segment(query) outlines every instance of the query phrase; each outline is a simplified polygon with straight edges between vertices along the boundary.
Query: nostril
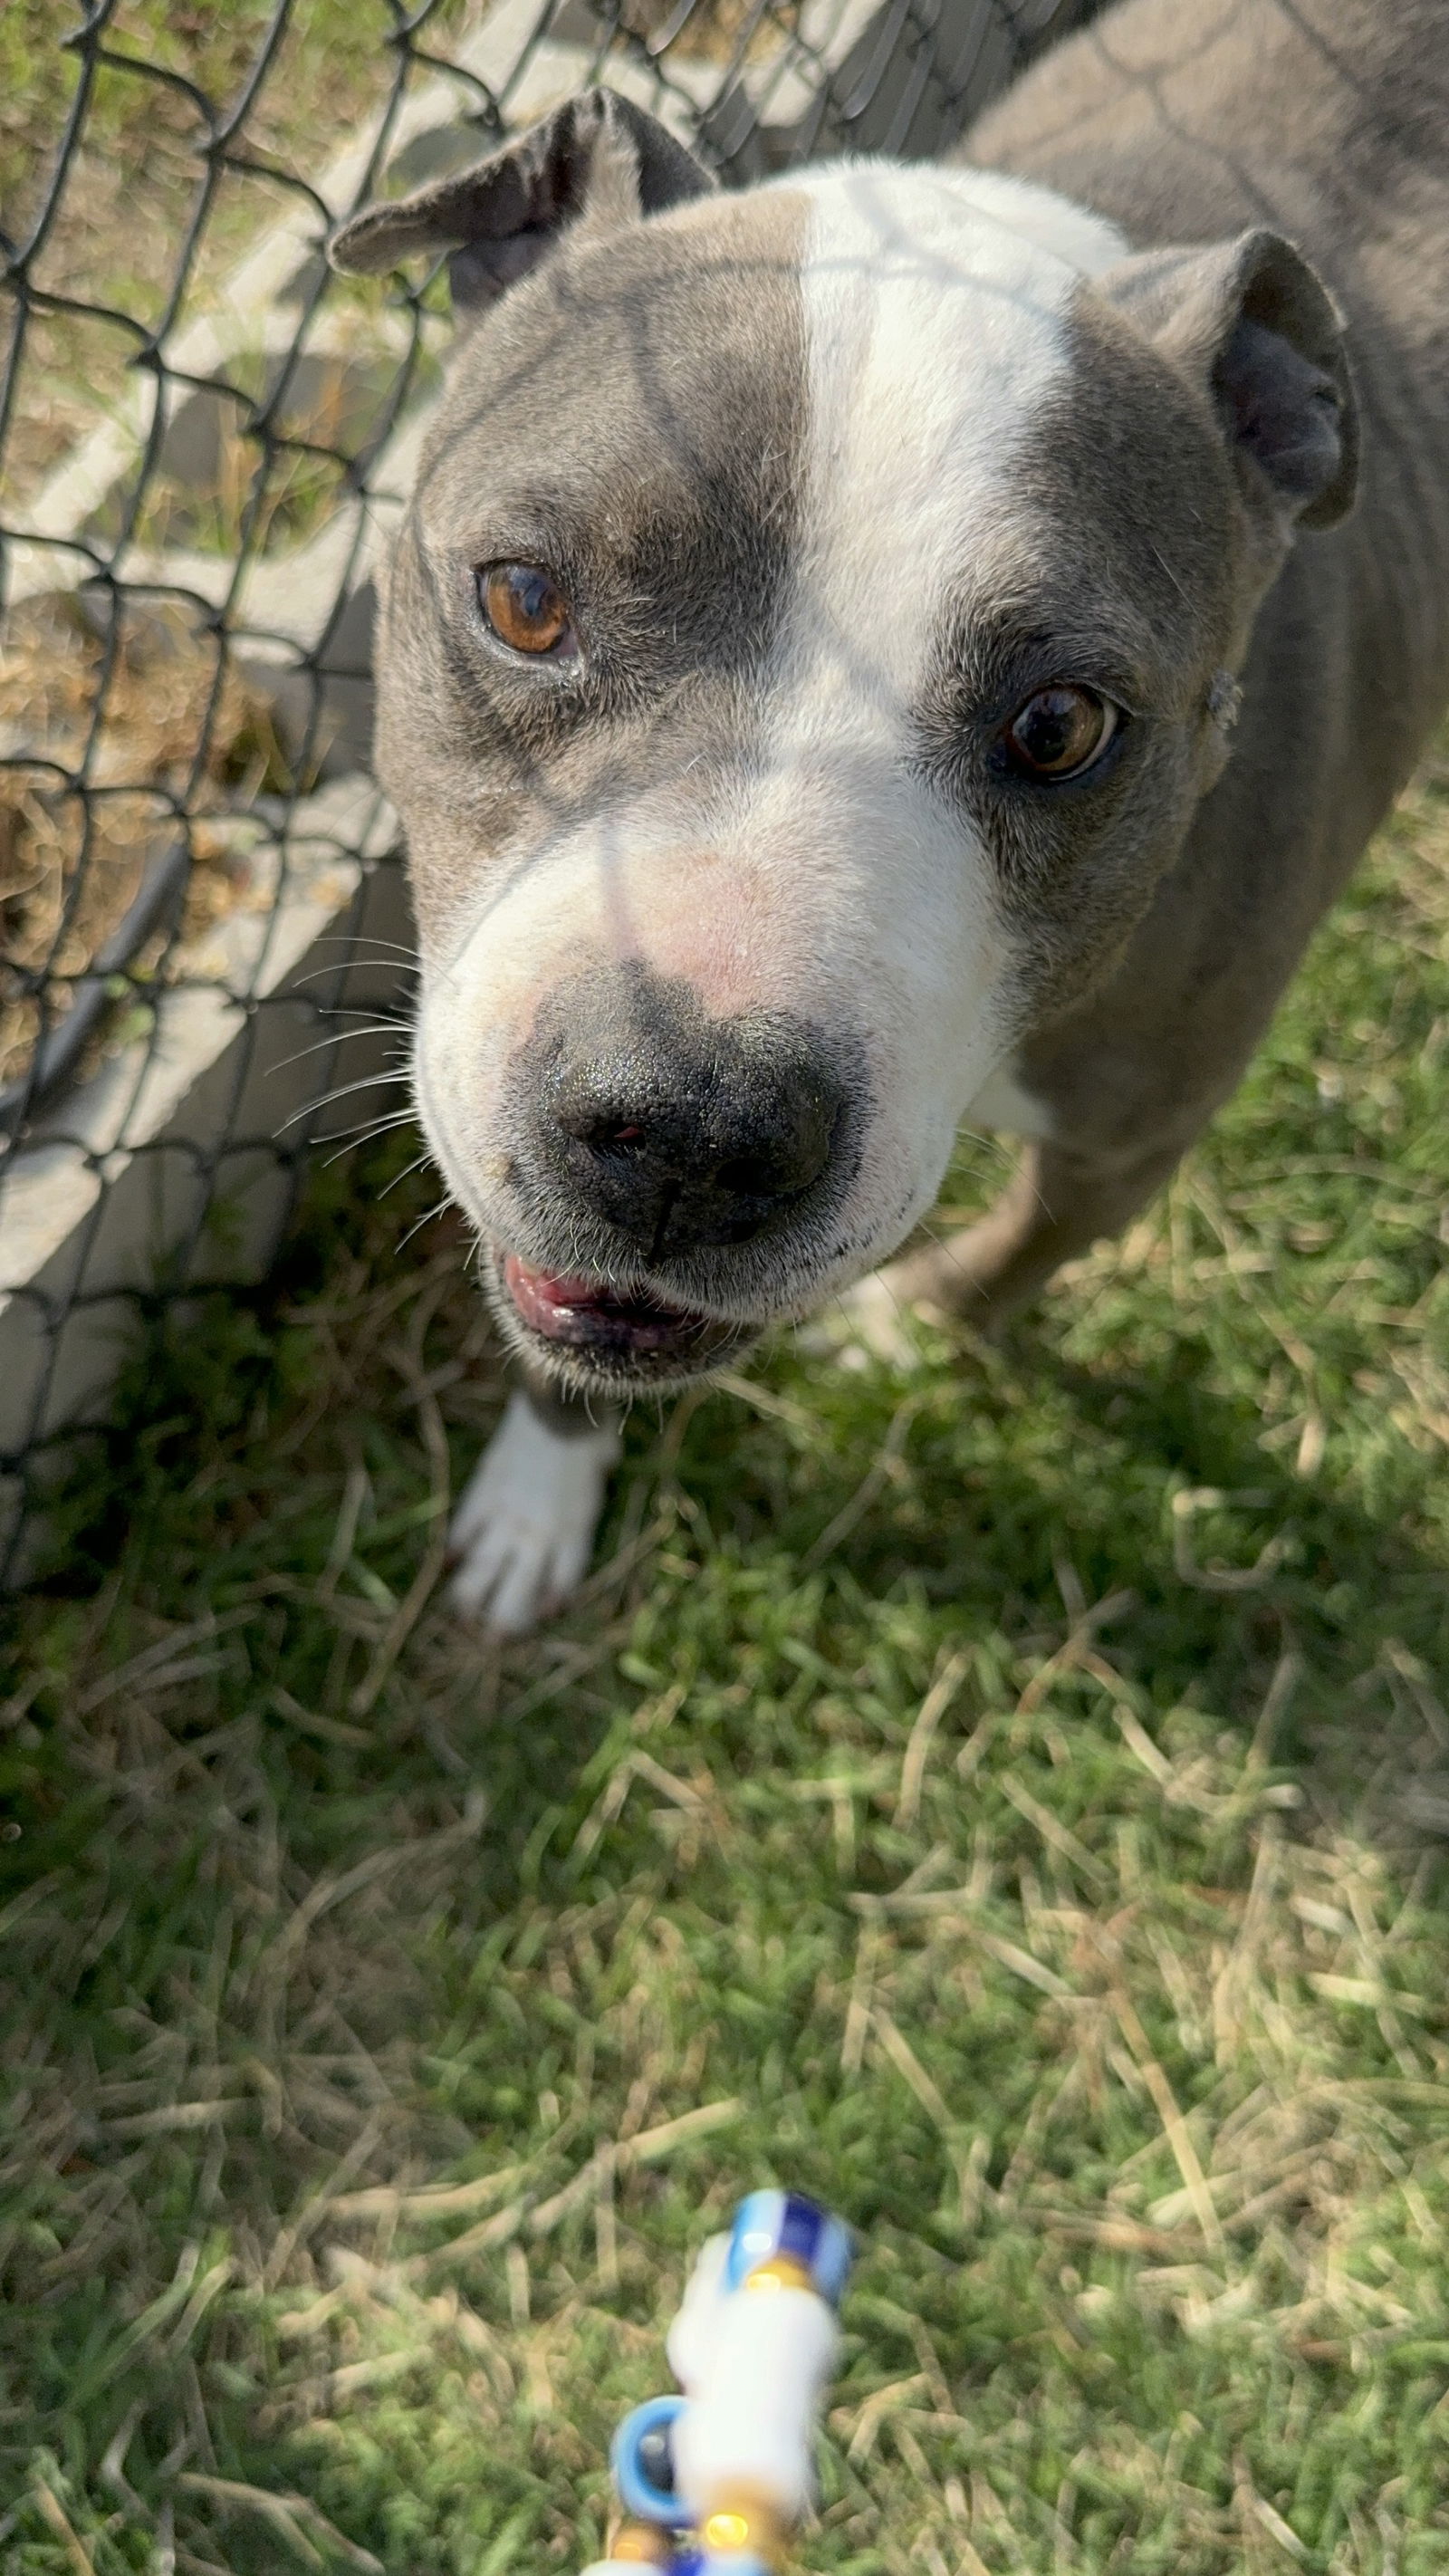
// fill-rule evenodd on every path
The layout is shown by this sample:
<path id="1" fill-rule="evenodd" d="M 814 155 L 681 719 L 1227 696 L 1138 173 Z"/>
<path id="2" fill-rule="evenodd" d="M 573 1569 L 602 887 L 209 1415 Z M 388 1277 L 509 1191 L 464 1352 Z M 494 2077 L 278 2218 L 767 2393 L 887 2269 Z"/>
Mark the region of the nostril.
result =
<path id="1" fill-rule="evenodd" d="M 657 1260 L 670 1249 L 741 1243 L 788 1218 L 829 1169 L 843 1105 L 842 1091 L 818 1065 L 795 1055 L 721 1041 L 710 1054 L 654 1049 L 643 1062 L 565 1056 L 547 1089 L 541 1139 L 558 1175 L 573 1193 Z"/>
<path id="2" fill-rule="evenodd" d="M 713 1176 L 716 1185 L 731 1194 L 743 1197 L 771 1197 L 795 1186 L 791 1176 L 782 1173 L 776 1159 L 759 1154 L 729 1159 L 717 1166 Z"/>
<path id="3" fill-rule="evenodd" d="M 559 1123 L 565 1133 L 593 1152 L 608 1152 L 641 1147 L 647 1142 L 646 1130 L 640 1122 L 621 1118 L 615 1113 L 581 1112 L 561 1116 Z"/>
<path id="4" fill-rule="evenodd" d="M 714 1186 L 740 1199 L 781 1200 L 797 1196 L 816 1181 L 829 1160 L 835 1124 L 834 1105 L 818 1098 L 779 1104 L 776 1114 L 761 1121 L 763 1129 L 746 1150 L 726 1156 L 713 1168 Z"/>

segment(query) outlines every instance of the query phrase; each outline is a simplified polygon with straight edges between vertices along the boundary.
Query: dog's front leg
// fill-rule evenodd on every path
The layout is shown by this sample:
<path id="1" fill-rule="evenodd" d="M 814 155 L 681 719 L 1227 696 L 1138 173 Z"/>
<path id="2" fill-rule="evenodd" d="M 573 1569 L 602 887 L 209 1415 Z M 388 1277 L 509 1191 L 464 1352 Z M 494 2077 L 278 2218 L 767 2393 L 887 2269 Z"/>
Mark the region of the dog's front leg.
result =
<path id="1" fill-rule="evenodd" d="M 561 1394 L 524 1371 L 522 1385 L 511 1395 L 498 1429 L 462 1495 L 449 1532 L 454 1569 L 450 1595 L 457 1610 L 502 1635 L 522 1635 L 568 1600 L 587 1570 L 609 1477 L 620 1451 L 618 1416 L 610 1407 Z"/>
<path id="2" fill-rule="evenodd" d="M 1086 1251 L 1097 1240 L 1118 1233 L 1168 1179 L 1184 1148 L 1179 1139 L 1110 1160 L 1075 1154 L 1052 1143 L 1026 1145 L 1017 1174 L 991 1209 L 974 1224 L 915 1248 L 851 1292 L 845 1307 L 867 1343 L 889 1358 L 901 1355 L 901 1313 L 917 1307 L 962 1318 L 987 1338 L 1037 1295 L 1062 1263 Z"/>

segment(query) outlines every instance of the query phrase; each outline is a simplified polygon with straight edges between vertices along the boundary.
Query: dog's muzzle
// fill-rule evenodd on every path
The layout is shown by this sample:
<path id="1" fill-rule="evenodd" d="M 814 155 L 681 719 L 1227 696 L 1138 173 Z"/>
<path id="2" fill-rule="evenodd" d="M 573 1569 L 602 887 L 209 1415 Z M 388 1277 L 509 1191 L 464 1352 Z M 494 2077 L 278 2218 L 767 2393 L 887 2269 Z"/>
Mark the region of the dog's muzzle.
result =
<path id="1" fill-rule="evenodd" d="M 513 1188 L 528 1254 L 511 1250 L 498 1263 L 499 1280 L 524 1336 L 576 1372 L 654 1380 L 700 1374 L 760 1327 L 710 1310 L 763 1304 L 773 1245 L 797 1241 L 839 1201 L 853 1124 L 848 1083 L 821 1037 L 788 1012 L 760 1011 L 725 1019 L 707 1016 L 693 987 L 632 964 L 583 976 L 550 1000 L 513 1067 L 509 1127 Z M 570 1248 L 556 1268 L 532 1253 L 557 1245 Z"/>

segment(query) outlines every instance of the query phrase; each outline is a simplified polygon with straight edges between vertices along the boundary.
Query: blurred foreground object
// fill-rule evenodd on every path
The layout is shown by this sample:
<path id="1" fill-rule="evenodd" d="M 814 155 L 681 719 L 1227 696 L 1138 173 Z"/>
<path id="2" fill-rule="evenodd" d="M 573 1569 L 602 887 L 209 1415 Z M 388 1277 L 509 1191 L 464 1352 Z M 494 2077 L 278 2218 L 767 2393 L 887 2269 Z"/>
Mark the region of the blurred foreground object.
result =
<path id="1" fill-rule="evenodd" d="M 812 2500 L 812 2440 L 840 2341 L 836 2313 L 852 2259 L 845 2225 L 794 2192 L 762 2189 L 742 2202 L 730 2233 L 709 2239 L 698 2258 L 667 2340 L 668 2359 L 684 2393 L 649 2400 L 626 2419 L 612 2445 L 612 2468 L 623 2521 L 606 2559 L 593 2563 L 584 2576 L 649 2564 L 677 2576 L 770 2576 L 782 2565 L 786 2541 Z"/>

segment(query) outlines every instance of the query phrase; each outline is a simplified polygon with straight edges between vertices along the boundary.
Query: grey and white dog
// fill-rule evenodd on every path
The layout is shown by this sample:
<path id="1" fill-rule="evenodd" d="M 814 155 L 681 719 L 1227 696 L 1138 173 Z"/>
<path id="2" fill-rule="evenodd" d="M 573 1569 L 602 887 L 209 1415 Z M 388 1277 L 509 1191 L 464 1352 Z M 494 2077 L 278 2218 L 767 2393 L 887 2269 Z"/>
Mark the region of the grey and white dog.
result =
<path id="1" fill-rule="evenodd" d="M 1442 0 L 1129 0 L 1048 56 L 941 167 L 837 162 L 727 195 L 660 125 L 605 92 L 579 98 L 482 166 L 356 218 L 333 248 L 349 270 L 449 247 L 461 337 L 397 552 L 378 650 L 378 768 L 408 830 L 423 962 L 415 1093 L 431 1148 L 480 1237 L 523 1381 L 456 1519 L 459 1604 L 516 1630 L 567 1593 L 585 1566 L 624 1398 L 686 1381 L 875 1270 L 930 1210 L 963 1117 L 1025 1139 L 1020 1178 L 982 1224 L 896 1265 L 895 1293 L 994 1321 L 1144 1203 L 1237 1080 L 1306 941 L 1449 700 L 1449 10 Z"/>

